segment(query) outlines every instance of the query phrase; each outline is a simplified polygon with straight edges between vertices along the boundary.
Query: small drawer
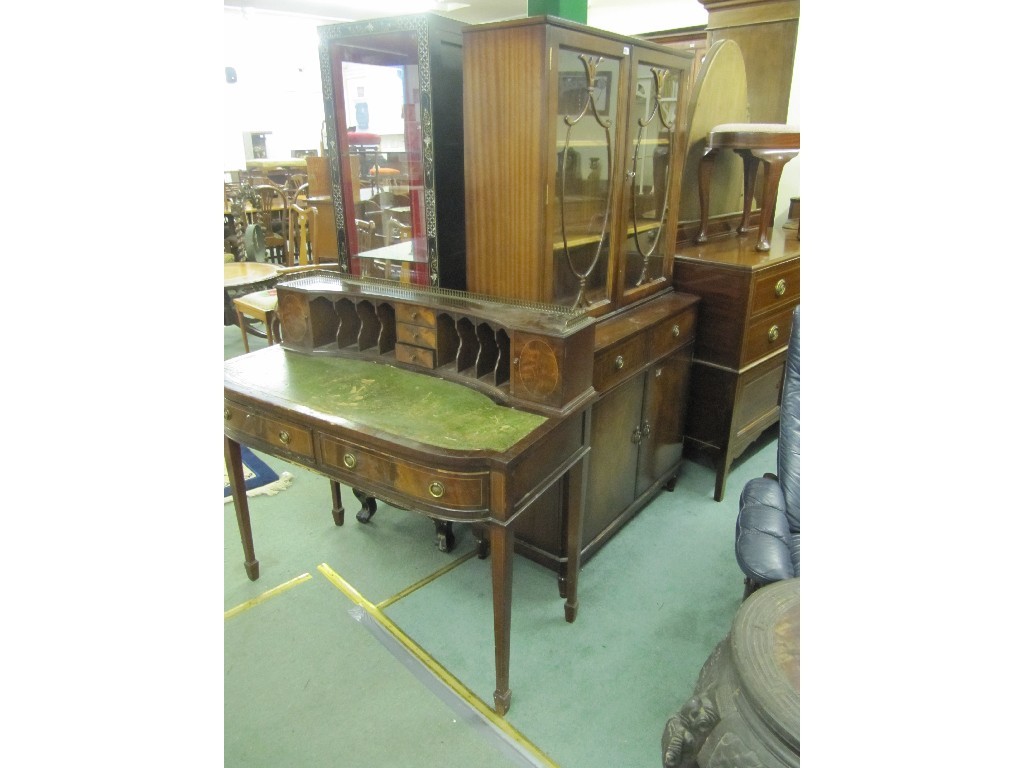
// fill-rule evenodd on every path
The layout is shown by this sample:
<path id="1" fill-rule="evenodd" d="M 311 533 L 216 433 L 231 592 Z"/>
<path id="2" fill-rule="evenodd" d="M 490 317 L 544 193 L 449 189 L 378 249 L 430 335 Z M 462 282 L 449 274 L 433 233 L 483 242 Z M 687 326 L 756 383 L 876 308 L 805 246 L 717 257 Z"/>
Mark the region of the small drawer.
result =
<path id="1" fill-rule="evenodd" d="M 398 323 L 397 328 L 397 340 L 401 343 L 414 346 L 432 349 L 436 349 L 437 339 L 437 334 L 436 329 L 429 327 L 415 325 L 407 323 Z"/>
<path id="2" fill-rule="evenodd" d="M 650 331 L 651 345 L 651 358 L 656 359 L 669 352 L 695 339 L 696 309 L 687 311 L 661 322 Z"/>
<path id="3" fill-rule="evenodd" d="M 402 304 L 397 304 L 395 310 L 396 319 L 400 323 L 404 323 L 432 328 L 436 328 L 437 323 L 435 310 L 416 305 Z"/>
<path id="4" fill-rule="evenodd" d="M 288 422 L 267 417 L 252 412 L 229 401 L 225 401 L 224 413 L 225 426 L 269 444 L 306 457 L 314 457 L 312 430 Z"/>
<path id="5" fill-rule="evenodd" d="M 794 307 L 788 307 L 750 324 L 746 337 L 745 353 L 742 361 L 743 365 L 747 365 L 765 356 L 787 347 L 789 342 Z"/>
<path id="6" fill-rule="evenodd" d="M 324 436 L 321 441 L 322 460 L 324 465 L 340 471 L 339 476 L 358 488 L 361 482 L 373 484 L 438 507 L 472 510 L 485 509 L 488 498 L 488 472 L 458 473 L 435 469 L 381 454 L 363 447 L 331 437 Z"/>
<path id="7" fill-rule="evenodd" d="M 647 361 L 645 338 L 644 334 L 639 334 L 614 345 L 597 355 L 594 362 L 594 388 L 599 392 L 609 389 L 627 378 L 641 368 Z"/>
<path id="8" fill-rule="evenodd" d="M 396 467 L 396 490 L 429 503 L 447 508 L 464 509 L 481 509 L 486 508 L 488 475 L 484 473 L 455 473 L 432 469 L 405 462 L 397 462 Z"/>
<path id="9" fill-rule="evenodd" d="M 330 437 L 322 436 L 321 441 L 322 464 L 341 471 L 343 477 L 349 480 L 358 487 L 358 480 L 361 479 L 390 487 L 394 487 L 394 461 L 359 446 Z"/>
<path id="10" fill-rule="evenodd" d="M 766 274 L 758 276 L 755 280 L 750 313 L 752 317 L 762 312 L 771 310 L 775 307 L 785 304 L 789 305 L 799 302 L 800 284 L 799 263 L 783 269 L 770 271 Z"/>
<path id="11" fill-rule="evenodd" d="M 424 368 L 431 369 L 436 368 L 436 354 L 435 350 L 402 343 L 396 343 L 395 348 L 395 353 L 396 359 L 400 362 L 419 366 Z"/>

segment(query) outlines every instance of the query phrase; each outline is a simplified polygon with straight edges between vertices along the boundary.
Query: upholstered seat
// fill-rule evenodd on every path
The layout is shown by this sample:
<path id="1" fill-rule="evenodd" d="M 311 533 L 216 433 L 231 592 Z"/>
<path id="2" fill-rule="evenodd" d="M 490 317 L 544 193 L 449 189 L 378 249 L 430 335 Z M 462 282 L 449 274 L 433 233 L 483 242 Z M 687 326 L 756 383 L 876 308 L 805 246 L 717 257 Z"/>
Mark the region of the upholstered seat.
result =
<path id="1" fill-rule="evenodd" d="M 785 164 L 799 153 L 800 131 L 798 126 L 785 124 L 763 123 L 728 123 L 715 126 L 708 134 L 703 155 L 698 170 L 698 186 L 700 205 L 700 229 L 696 239 L 698 243 L 706 243 L 710 206 L 710 184 L 714 161 L 719 150 L 731 149 L 741 156 L 743 161 L 744 195 L 742 218 L 737 231 L 742 234 L 753 230 L 749 223 L 755 184 L 759 163 L 764 163 L 764 176 L 763 191 L 760 202 L 761 210 L 756 251 L 766 251 L 770 249 L 767 233 L 774 218 L 780 180 Z"/>
<path id="2" fill-rule="evenodd" d="M 254 331 L 252 324 L 258 321 L 264 325 L 266 337 L 270 345 L 280 341 L 279 330 L 277 326 L 277 310 L 278 304 L 276 287 L 243 295 L 233 300 L 239 326 L 242 332 L 244 350 L 248 354 L 249 348 L 248 338 L 249 334 L 263 336 Z"/>
<path id="3" fill-rule="evenodd" d="M 735 550 L 737 561 L 745 576 L 745 597 L 765 584 L 800 576 L 800 309 L 798 305 L 794 313 L 783 384 L 779 426 L 777 473 L 748 481 L 741 492 L 735 539 Z"/>

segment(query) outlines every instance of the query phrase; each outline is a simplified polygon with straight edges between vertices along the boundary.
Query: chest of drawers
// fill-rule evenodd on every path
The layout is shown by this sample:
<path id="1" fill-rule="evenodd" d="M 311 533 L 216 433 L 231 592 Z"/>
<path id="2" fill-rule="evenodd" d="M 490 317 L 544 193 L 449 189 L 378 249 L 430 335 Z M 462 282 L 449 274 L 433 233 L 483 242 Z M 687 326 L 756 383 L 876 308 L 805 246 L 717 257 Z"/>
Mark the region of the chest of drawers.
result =
<path id="1" fill-rule="evenodd" d="M 800 300 L 800 244 L 794 233 L 780 229 L 774 233 L 769 252 L 755 252 L 753 236 L 723 238 L 703 245 L 683 248 L 676 255 L 673 275 L 676 288 L 702 297 L 690 386 L 690 399 L 686 429 L 686 451 L 691 456 L 706 452 L 712 456 L 717 471 L 714 498 L 720 502 L 724 495 L 726 479 L 733 461 L 767 428 L 777 422 L 783 370 L 794 309 Z"/>

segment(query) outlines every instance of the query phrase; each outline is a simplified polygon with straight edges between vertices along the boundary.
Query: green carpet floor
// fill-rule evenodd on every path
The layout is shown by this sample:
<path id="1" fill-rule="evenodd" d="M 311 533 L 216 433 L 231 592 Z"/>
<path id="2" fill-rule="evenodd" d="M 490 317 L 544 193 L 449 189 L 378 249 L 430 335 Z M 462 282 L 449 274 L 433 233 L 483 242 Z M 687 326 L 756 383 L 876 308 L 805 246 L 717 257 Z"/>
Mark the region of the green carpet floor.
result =
<path id="1" fill-rule="evenodd" d="M 276 495 L 249 499 L 260 580 L 247 580 L 232 503 L 224 504 L 224 692 L 225 766 L 465 766 L 554 765 L 570 768 L 660 766 L 660 737 L 666 720 L 690 694 L 703 661 L 728 630 L 743 591 L 732 547 L 737 498 L 745 480 L 775 469 L 775 430 L 769 430 L 733 467 L 723 502 L 713 501 L 714 474 L 709 465 L 687 461 L 674 491 L 661 493 L 581 570 L 578 621 L 566 624 L 553 573 L 520 556 L 515 559 L 511 663 L 512 706 L 502 732 L 465 707 L 416 660 L 371 623 L 329 577 L 334 572 L 371 603 L 379 604 L 453 563 L 458 565 L 382 609 L 385 616 L 488 707 L 495 687 L 489 562 L 471 556 L 475 545 L 467 527 L 456 525 L 456 550 L 445 554 L 435 548 L 432 522 L 382 503 L 368 526 L 357 523 L 358 502 L 345 488 L 346 525 L 334 526 L 327 479 L 261 453 L 274 469 L 296 475 L 291 487 Z M 239 329 L 225 327 L 225 358 L 242 353 Z M 288 588 L 260 598 L 282 584 Z"/>

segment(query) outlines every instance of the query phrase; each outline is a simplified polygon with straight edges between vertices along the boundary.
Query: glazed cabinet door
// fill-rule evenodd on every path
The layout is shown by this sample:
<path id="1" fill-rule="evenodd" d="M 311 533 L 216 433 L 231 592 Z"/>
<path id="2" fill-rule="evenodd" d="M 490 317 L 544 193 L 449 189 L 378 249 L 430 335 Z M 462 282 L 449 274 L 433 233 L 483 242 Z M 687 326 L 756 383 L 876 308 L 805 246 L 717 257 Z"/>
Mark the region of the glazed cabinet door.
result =
<path id="1" fill-rule="evenodd" d="M 621 207 L 624 220 L 622 250 L 619 264 L 617 304 L 629 304 L 661 290 L 671 281 L 676 229 L 679 189 L 668 180 L 679 176 L 682 160 L 682 135 L 687 89 L 688 58 L 636 46 L 632 60 L 628 119 L 624 137 L 626 141 L 626 166 Z"/>
<path id="2" fill-rule="evenodd" d="M 554 303 L 578 307 L 606 304 L 611 302 L 618 240 L 616 206 L 620 198 L 624 164 L 621 139 L 625 123 L 629 78 L 628 45 L 563 30 L 553 35 L 548 104 L 554 104 L 553 137 L 548 162 L 555 178 L 549 185 L 549 253 Z"/>

